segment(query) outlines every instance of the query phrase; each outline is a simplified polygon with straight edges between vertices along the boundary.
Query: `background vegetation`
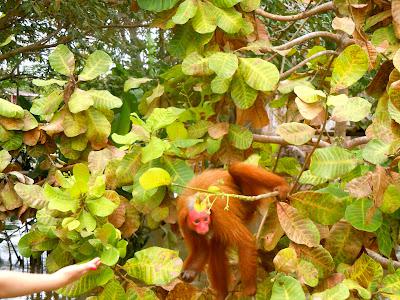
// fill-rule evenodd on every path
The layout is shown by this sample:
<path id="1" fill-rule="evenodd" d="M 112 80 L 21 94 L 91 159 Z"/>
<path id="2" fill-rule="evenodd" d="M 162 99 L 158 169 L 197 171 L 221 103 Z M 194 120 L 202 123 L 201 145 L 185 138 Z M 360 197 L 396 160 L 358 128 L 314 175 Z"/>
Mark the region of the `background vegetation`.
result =
<path id="1" fill-rule="evenodd" d="M 45 253 L 47 270 L 52 272 L 68 264 L 100 256 L 103 263 L 101 268 L 58 292 L 68 296 L 91 295 L 90 299 L 186 299 L 209 298 L 212 294 L 203 279 L 195 287 L 176 280 L 183 263 L 177 251 L 183 244 L 176 225 L 175 198 L 194 174 L 209 167 L 221 167 L 235 160 L 246 160 L 284 175 L 293 186 L 287 202 L 275 201 L 265 210 L 256 235 L 260 250 L 259 284 L 256 299 L 400 299 L 399 248 L 400 188 L 399 166 L 400 130 L 400 0 L 351 1 L 169 0 L 68 0 L 7 0 L 0 3 L 0 215 L 2 226 L 11 217 L 33 225 L 18 245 L 21 256 L 37 258 Z M 232 299 L 240 298 L 240 281 L 234 273 Z"/>

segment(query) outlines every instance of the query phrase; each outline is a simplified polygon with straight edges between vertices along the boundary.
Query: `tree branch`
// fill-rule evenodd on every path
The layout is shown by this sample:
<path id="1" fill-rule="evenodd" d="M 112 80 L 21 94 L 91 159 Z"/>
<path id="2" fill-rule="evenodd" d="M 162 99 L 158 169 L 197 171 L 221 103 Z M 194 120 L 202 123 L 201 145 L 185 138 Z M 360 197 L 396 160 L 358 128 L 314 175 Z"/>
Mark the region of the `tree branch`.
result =
<path id="1" fill-rule="evenodd" d="M 285 22 L 290 21 L 294 21 L 310 17 L 314 15 L 323 13 L 329 11 L 336 9 L 333 2 L 328 2 L 310 9 L 298 14 L 294 15 L 285 16 L 272 14 L 265 11 L 261 9 L 256 9 L 255 12 L 256 14 L 273 20 Z"/>
<path id="2" fill-rule="evenodd" d="M 361 136 L 363 137 L 358 137 L 350 140 L 344 143 L 344 148 L 350 149 L 354 147 L 368 143 L 370 140 L 371 139 L 366 136 Z"/>
<path id="3" fill-rule="evenodd" d="M 324 50 L 326 51 L 322 51 L 315 54 L 306 59 L 297 65 L 288 70 L 280 75 L 280 80 L 284 79 L 288 77 L 294 72 L 298 69 L 302 67 L 312 60 L 321 56 L 326 55 L 337 55 L 339 54 L 335 51 L 331 50 Z"/>
<path id="4" fill-rule="evenodd" d="M 136 24 L 132 23 L 133 24 L 114 24 L 102 25 L 97 28 L 106 29 L 115 28 L 119 29 L 132 28 L 139 28 L 144 27 L 142 28 L 149 27 L 149 24 L 144 24 L 140 23 Z"/>
<path id="5" fill-rule="evenodd" d="M 315 31 L 317 32 L 312 32 L 304 35 L 291 41 L 286 43 L 279 46 L 273 47 L 274 49 L 279 51 L 282 50 L 287 50 L 310 39 L 322 37 L 320 38 L 326 38 L 331 39 L 338 43 L 339 43 L 343 40 L 341 35 L 340 35 L 325 31 Z"/>
<path id="6" fill-rule="evenodd" d="M 264 143 L 273 143 L 281 145 L 291 145 L 287 142 L 282 138 L 278 136 L 269 136 L 265 135 L 253 134 L 253 140 L 257 142 Z M 331 144 L 321 140 L 320 139 L 319 143 L 317 138 L 312 138 L 310 142 L 308 143 L 313 144 L 317 144 L 318 141 L 318 147 L 322 148 L 331 146 Z"/>
<path id="7" fill-rule="evenodd" d="M 27 45 L 28 46 L 21 47 L 0 55 L 0 62 L 16 55 L 21 53 L 32 52 L 43 49 L 50 48 L 57 46 L 57 45 L 67 43 L 73 40 L 73 38 L 69 36 L 65 36 L 60 38 L 56 43 L 50 44 L 45 44 L 51 37 L 54 33 L 45 38 L 33 44 Z"/>
<path id="8" fill-rule="evenodd" d="M 368 255 L 369 256 L 380 264 L 385 268 L 387 269 L 390 263 L 392 263 L 393 267 L 397 269 L 400 268 L 400 262 L 396 261 L 392 261 L 369 249 L 365 248 L 365 250 Z"/>

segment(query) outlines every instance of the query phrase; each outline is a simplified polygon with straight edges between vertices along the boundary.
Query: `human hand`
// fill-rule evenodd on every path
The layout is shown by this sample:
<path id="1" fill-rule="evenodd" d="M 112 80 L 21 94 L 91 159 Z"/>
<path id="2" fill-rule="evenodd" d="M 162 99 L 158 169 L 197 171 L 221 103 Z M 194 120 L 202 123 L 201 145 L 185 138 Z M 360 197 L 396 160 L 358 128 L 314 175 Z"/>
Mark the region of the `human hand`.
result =
<path id="1" fill-rule="evenodd" d="M 97 257 L 85 263 L 72 265 L 62 268 L 53 274 L 55 277 L 59 279 L 62 283 L 62 285 L 66 285 L 73 282 L 73 281 L 77 280 L 91 270 L 95 270 L 100 266 L 101 262 L 100 263 L 100 258 Z"/>

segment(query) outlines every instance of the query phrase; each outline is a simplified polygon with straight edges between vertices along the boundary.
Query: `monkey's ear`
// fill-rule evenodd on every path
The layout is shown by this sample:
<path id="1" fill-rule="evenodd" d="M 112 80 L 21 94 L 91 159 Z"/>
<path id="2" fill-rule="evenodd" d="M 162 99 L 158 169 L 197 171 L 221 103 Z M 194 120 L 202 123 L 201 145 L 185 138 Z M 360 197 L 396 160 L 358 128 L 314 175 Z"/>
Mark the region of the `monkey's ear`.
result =
<path id="1" fill-rule="evenodd" d="M 275 190 L 280 192 L 280 198 L 286 198 L 287 192 L 289 191 L 289 187 L 285 179 L 271 172 L 269 172 L 262 168 L 251 164 L 239 162 L 240 163 L 234 163 L 230 166 L 228 170 L 230 174 L 234 179 L 236 183 L 240 188 L 244 194 L 251 195 L 257 195 L 270 192 Z"/>

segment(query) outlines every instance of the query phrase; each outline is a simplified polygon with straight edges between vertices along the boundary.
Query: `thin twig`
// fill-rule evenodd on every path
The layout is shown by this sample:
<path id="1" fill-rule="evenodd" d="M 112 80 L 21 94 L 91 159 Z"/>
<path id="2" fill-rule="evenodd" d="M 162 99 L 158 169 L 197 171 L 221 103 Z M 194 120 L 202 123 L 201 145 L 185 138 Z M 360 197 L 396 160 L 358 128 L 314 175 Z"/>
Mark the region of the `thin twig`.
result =
<path id="1" fill-rule="evenodd" d="M 256 238 L 256 243 L 258 246 L 260 235 L 261 235 L 261 231 L 265 223 L 266 219 L 268 215 L 269 209 L 269 205 L 265 212 L 261 221 L 261 222 L 257 231 Z"/>
<path id="2" fill-rule="evenodd" d="M 278 136 L 271 136 L 267 135 L 253 134 L 253 141 L 254 141 L 262 143 L 272 143 L 282 145 L 291 145 L 282 138 Z M 317 145 L 321 148 L 327 147 L 331 146 L 331 144 L 316 138 L 312 138 L 308 143 L 310 144 Z"/>
<path id="3" fill-rule="evenodd" d="M 366 136 L 361 136 L 363 137 L 358 137 L 350 140 L 344 143 L 344 148 L 350 149 L 354 147 L 368 143 L 368 142 L 372 139 Z"/>
<path id="4" fill-rule="evenodd" d="M 274 47 L 274 49 L 279 51 L 283 50 L 287 50 L 290 49 L 295 46 L 301 44 L 306 41 L 315 38 L 326 38 L 331 39 L 338 43 L 340 43 L 342 38 L 341 35 L 332 33 L 327 31 L 318 31 L 314 32 L 308 33 L 291 41 L 281 45 L 277 46 Z"/>
<path id="5" fill-rule="evenodd" d="M 279 192 L 276 191 L 255 196 L 247 196 L 243 195 L 226 193 L 220 192 L 214 192 L 204 189 L 187 186 L 175 183 L 172 183 L 173 186 L 181 187 L 184 188 L 209 194 L 216 196 L 220 196 L 232 198 L 235 198 L 246 201 L 253 201 L 260 200 L 265 198 L 274 197 L 279 195 Z"/>
<path id="6" fill-rule="evenodd" d="M 256 9 L 255 12 L 256 14 L 267 18 L 272 20 L 285 22 L 298 20 L 310 17 L 314 15 L 323 13 L 329 11 L 334 10 L 335 7 L 333 2 L 329 2 L 315 7 L 311 9 L 295 15 L 291 15 L 287 16 L 273 14 L 265 11 L 261 9 Z"/>
<path id="7" fill-rule="evenodd" d="M 280 75 L 280 80 L 284 79 L 288 77 L 297 70 L 305 65 L 312 60 L 321 56 L 326 55 L 333 55 L 335 56 L 339 54 L 335 51 L 331 50 L 325 50 L 317 53 L 316 53 L 290 69 Z"/>

